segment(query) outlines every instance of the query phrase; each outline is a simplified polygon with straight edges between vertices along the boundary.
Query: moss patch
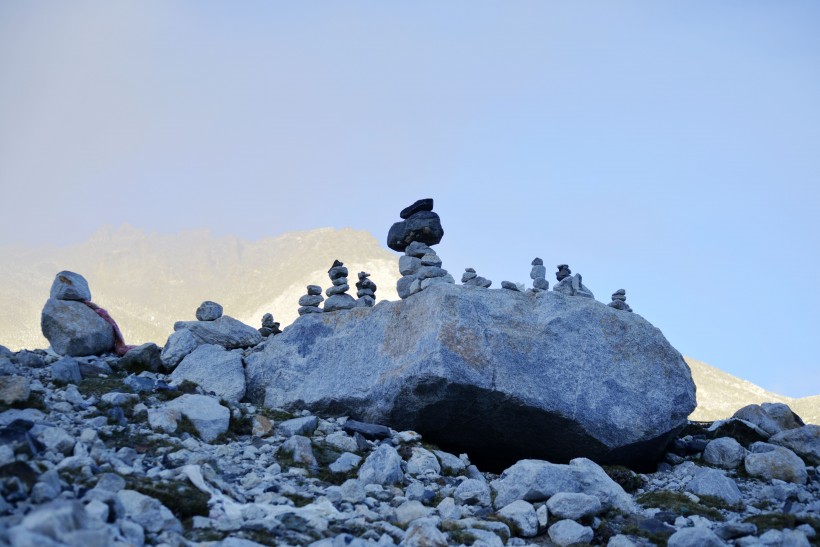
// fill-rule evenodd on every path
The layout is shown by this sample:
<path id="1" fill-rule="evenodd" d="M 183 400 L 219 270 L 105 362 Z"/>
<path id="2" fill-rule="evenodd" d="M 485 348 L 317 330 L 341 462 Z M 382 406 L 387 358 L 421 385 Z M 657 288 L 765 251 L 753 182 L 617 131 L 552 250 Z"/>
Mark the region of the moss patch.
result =
<path id="1" fill-rule="evenodd" d="M 10 404 L 0 403 L 0 412 L 4 412 L 11 409 L 24 409 L 31 408 L 46 412 L 48 411 L 43 394 L 38 392 L 31 392 L 27 400 L 25 401 L 20 401 Z"/>
<path id="2" fill-rule="evenodd" d="M 671 511 L 682 516 L 699 515 L 714 521 L 724 521 L 725 517 L 716 509 L 705 504 L 694 502 L 685 495 L 681 493 L 668 491 L 657 491 L 643 494 L 637 498 L 637 502 L 645 507 L 655 507 Z"/>
<path id="3" fill-rule="evenodd" d="M 188 482 L 176 481 L 163 482 L 137 477 L 126 477 L 127 488 L 132 489 L 158 500 L 172 511 L 177 518 L 184 520 L 196 516 L 208 516 L 208 504 L 209 496 L 196 488 Z"/>
<path id="4" fill-rule="evenodd" d="M 85 397 L 94 396 L 98 398 L 107 393 L 117 391 L 117 392 L 132 393 L 134 391 L 123 383 L 124 375 L 120 374 L 114 374 L 107 377 L 91 377 L 83 379 L 77 386 L 79 392 Z"/>
<path id="5" fill-rule="evenodd" d="M 646 481 L 633 471 L 623 466 L 619 466 L 603 466 L 604 470 L 609 477 L 623 488 L 627 492 L 632 493 L 644 486 Z"/>

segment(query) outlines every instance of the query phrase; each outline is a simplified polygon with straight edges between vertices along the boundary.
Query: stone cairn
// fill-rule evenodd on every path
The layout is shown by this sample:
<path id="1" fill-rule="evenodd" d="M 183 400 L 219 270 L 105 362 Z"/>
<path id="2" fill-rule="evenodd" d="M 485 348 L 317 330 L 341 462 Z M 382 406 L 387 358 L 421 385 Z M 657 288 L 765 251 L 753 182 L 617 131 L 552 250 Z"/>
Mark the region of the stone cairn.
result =
<path id="1" fill-rule="evenodd" d="M 566 263 L 557 266 L 558 270 L 556 276 L 558 283 L 554 286 L 553 291 L 561 293 L 570 296 L 579 296 L 583 297 L 594 298 L 593 293 L 586 287 L 582 284 L 582 276 L 577 273 L 572 277 L 571 271 Z"/>
<path id="2" fill-rule="evenodd" d="M 377 288 L 376 284 L 371 280 L 369 278 L 370 274 L 363 271 L 358 273 L 358 277 L 359 281 L 356 284 L 358 298 L 356 302 L 357 307 L 373 307 L 375 303 L 375 292 Z"/>
<path id="3" fill-rule="evenodd" d="M 633 311 L 630 306 L 626 302 L 626 292 L 624 289 L 620 289 L 612 294 L 612 301 L 607 305 L 616 309 L 631 312 Z"/>
<path id="4" fill-rule="evenodd" d="M 348 277 L 348 270 L 341 261 L 335 260 L 328 272 L 332 285 L 324 292 L 328 297 L 324 304 L 324 311 L 328 312 L 351 309 L 356 307 L 356 300 L 351 296 L 345 293 L 349 290 Z"/>
<path id="5" fill-rule="evenodd" d="M 433 199 L 429 198 L 417 201 L 400 212 L 400 216 L 403 220 L 393 224 L 389 231 L 387 241 L 388 247 L 396 251 L 406 253 L 399 259 L 399 269 L 402 276 L 397 283 L 397 294 L 403 299 L 423 290 L 433 284 L 442 283 L 454 284 L 455 280 L 445 269 L 441 268 L 442 261 L 430 246 L 440 243 L 444 233 L 438 215 L 433 212 Z"/>
<path id="6" fill-rule="evenodd" d="M 488 288 L 492 285 L 492 281 L 485 278 L 477 275 L 476 270 L 470 267 L 466 268 L 464 274 L 462 275 L 461 282 L 465 285 L 478 287 L 483 288 Z"/>
<path id="7" fill-rule="evenodd" d="M 321 313 L 323 310 L 318 306 L 323 302 L 322 289 L 319 285 L 308 285 L 306 288 L 308 293 L 299 299 L 299 307 L 298 312 L 300 316 L 310 313 Z"/>
<path id="8" fill-rule="evenodd" d="M 532 268 L 530 273 L 530 277 L 533 281 L 533 287 L 532 291 L 537 293 L 538 292 L 547 291 L 549 288 L 549 283 L 546 279 L 546 269 L 543 264 L 543 260 L 537 257 L 531 262 Z"/>
<path id="9" fill-rule="evenodd" d="M 280 323 L 274 321 L 274 317 L 271 313 L 267 313 L 263 315 L 262 322 L 262 327 L 258 330 L 260 334 L 264 337 L 275 335 L 281 333 L 281 330 L 279 329 Z"/>

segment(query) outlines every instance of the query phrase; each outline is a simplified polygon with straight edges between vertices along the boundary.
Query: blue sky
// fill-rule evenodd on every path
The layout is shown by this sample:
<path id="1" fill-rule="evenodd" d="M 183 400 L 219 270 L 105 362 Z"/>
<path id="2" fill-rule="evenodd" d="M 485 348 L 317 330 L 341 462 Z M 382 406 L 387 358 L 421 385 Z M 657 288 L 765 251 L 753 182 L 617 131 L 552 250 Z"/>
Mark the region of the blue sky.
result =
<path id="1" fill-rule="evenodd" d="M 250 239 L 324 226 L 366 228 L 382 241 L 399 210 L 417 198 L 434 196 L 446 233 L 438 252 L 456 278 L 467 265 L 494 280 L 528 281 L 530 259 L 540 255 L 549 266 L 567 262 L 603 302 L 617 288 L 626 288 L 631 307 L 661 329 L 680 351 L 777 392 L 796 397 L 820 393 L 820 298 L 815 284 L 820 278 L 820 9 L 818 2 L 414 2 L 410 3 L 40 2 L 0 2 L 0 245 L 70 244 L 82 241 L 103 225 L 131 224 L 149 231 L 172 233 L 196 227 Z"/>

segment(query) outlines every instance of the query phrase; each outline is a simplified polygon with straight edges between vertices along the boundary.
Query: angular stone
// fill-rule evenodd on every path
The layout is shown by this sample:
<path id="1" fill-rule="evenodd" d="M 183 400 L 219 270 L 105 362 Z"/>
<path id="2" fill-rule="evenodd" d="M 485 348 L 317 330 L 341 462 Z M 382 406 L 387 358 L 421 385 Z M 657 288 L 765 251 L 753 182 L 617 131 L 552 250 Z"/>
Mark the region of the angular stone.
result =
<path id="1" fill-rule="evenodd" d="M 602 510 L 602 506 L 600 500 L 595 496 L 590 495 L 578 492 L 560 492 L 548 498 L 547 505 L 550 514 L 562 519 L 566 519 L 579 520 L 584 517 L 599 514 Z"/>
<path id="2" fill-rule="evenodd" d="M 301 306 L 318 306 L 325 298 L 321 295 L 304 295 L 299 299 L 298 304 Z"/>
<path id="3" fill-rule="evenodd" d="M 46 303 L 41 313 L 41 330 L 55 352 L 61 355 L 77 356 L 98 355 L 111 351 L 114 344 L 114 336 L 112 326 L 86 305 L 80 302 L 50 298 Z"/>
<path id="4" fill-rule="evenodd" d="M 12 376 L 0 376 L 0 403 L 11 405 L 17 403 L 22 403 L 28 400 L 31 392 L 30 380 L 24 376 L 10 375 Z"/>
<path id="5" fill-rule="evenodd" d="M 430 474 L 437 475 L 441 472 L 441 467 L 437 458 L 432 452 L 421 447 L 414 447 L 410 458 L 407 462 L 407 473 L 411 475 L 426 475 Z"/>
<path id="6" fill-rule="evenodd" d="M 805 484 L 808 476 L 805 465 L 798 455 L 787 448 L 767 443 L 757 442 L 750 446 L 750 453 L 744 458 L 744 465 L 746 472 L 753 476 L 762 478 L 766 480 L 777 479 L 798 484 Z"/>
<path id="7" fill-rule="evenodd" d="M 223 315 L 223 307 L 218 303 L 211 301 L 203 301 L 197 309 L 195 315 L 197 320 L 202 321 L 213 321 L 219 318 Z"/>
<path id="8" fill-rule="evenodd" d="M 814 466 L 820 466 L 820 425 L 809 424 L 801 427 L 780 432 L 769 439 L 770 443 L 786 447 L 805 459 L 808 464 Z"/>
<path id="9" fill-rule="evenodd" d="M 442 270 L 446 273 L 443 276 L 433 277 L 429 277 L 421 280 L 420 289 L 424 290 L 433 285 L 438 284 L 454 284 L 455 282 L 452 276 L 445 271 L 447 270 Z"/>
<path id="10" fill-rule="evenodd" d="M 395 509 L 396 520 L 400 526 L 404 526 L 420 518 L 423 518 L 428 516 L 431 511 L 420 502 L 415 500 L 408 500 Z"/>
<path id="11" fill-rule="evenodd" d="M 498 511 L 498 515 L 508 523 L 516 535 L 527 538 L 536 536 L 538 532 L 539 524 L 535 509 L 532 504 L 522 500 L 517 500 L 505 506 Z"/>
<path id="12" fill-rule="evenodd" d="M 539 278 L 534 280 L 533 287 L 538 290 L 545 291 L 549 289 L 549 282 L 545 279 L 543 278 Z"/>
<path id="13" fill-rule="evenodd" d="M 407 219 L 416 213 L 423 211 L 432 211 L 434 202 L 433 198 L 425 198 L 416 201 L 411 205 L 407 207 L 400 212 L 400 218 Z"/>
<path id="14" fill-rule="evenodd" d="M 538 279 L 544 279 L 546 275 L 546 268 L 542 265 L 536 265 L 532 267 L 530 274 L 531 279 L 535 280 Z"/>
<path id="15" fill-rule="evenodd" d="M 490 506 L 491 497 L 489 485 L 484 481 L 473 479 L 466 479 L 457 487 L 454 493 L 454 497 L 457 503 L 464 505 L 469 505 Z"/>
<path id="16" fill-rule="evenodd" d="M 725 469 L 736 469 L 743 461 L 747 451 L 733 438 L 729 437 L 720 437 L 709 441 L 703 453 L 703 458 L 705 462 Z"/>
<path id="17" fill-rule="evenodd" d="M 183 529 L 181 524 L 169 509 L 158 500 L 133 490 L 124 489 L 117 493 L 117 497 L 124 507 L 126 516 L 149 532 L 172 531 L 181 533 Z"/>
<path id="18" fill-rule="evenodd" d="M 165 404 L 165 408 L 177 410 L 191 422 L 201 438 L 208 443 L 212 441 L 228 430 L 230 418 L 230 411 L 225 407 L 221 405 L 212 397 L 193 394 L 186 394 Z"/>
<path id="19" fill-rule="evenodd" d="M 345 452 L 341 454 L 337 460 L 329 465 L 331 472 L 339 474 L 348 473 L 357 468 L 363 459 L 359 456 L 350 452 Z"/>
<path id="20" fill-rule="evenodd" d="M 509 281 L 502 281 L 501 284 L 502 288 L 505 289 L 517 292 L 521 291 L 520 290 L 519 286 L 517 283 Z"/>
<path id="21" fill-rule="evenodd" d="M 462 283 L 466 283 L 477 278 L 477 275 L 475 271 L 465 271 L 462 276 L 461 281 Z"/>
<path id="22" fill-rule="evenodd" d="M 323 309 L 313 306 L 303 306 L 298 308 L 298 313 L 300 317 L 307 314 L 323 313 Z"/>
<path id="23" fill-rule="evenodd" d="M 690 528 L 684 528 L 677 531 L 669 537 L 667 547 L 725 547 L 726 544 L 713 532 L 709 528 L 701 527 L 692 527 Z"/>
<path id="24" fill-rule="evenodd" d="M 356 300 L 351 295 L 345 294 L 335 294 L 326 299 L 323 308 L 325 312 L 332 312 L 352 309 L 356 307 Z"/>
<path id="25" fill-rule="evenodd" d="M 178 422 L 182 415 L 181 411 L 177 409 L 162 407 L 157 408 L 149 408 L 147 416 L 149 425 L 153 430 L 158 430 L 167 433 L 171 433 L 175 432 L 178 426 Z"/>
<path id="26" fill-rule="evenodd" d="M 392 433 L 390 428 L 380 424 L 366 423 L 354 420 L 347 420 L 343 426 L 343 430 L 348 434 L 353 435 L 357 433 L 361 435 L 366 439 L 377 441 L 392 438 Z"/>
<path id="27" fill-rule="evenodd" d="M 281 446 L 281 451 L 285 454 L 289 455 L 297 464 L 313 467 L 317 467 L 318 463 L 313 453 L 310 439 L 300 435 L 293 435 L 286 440 Z"/>
<path id="28" fill-rule="evenodd" d="M 420 259 L 422 266 L 433 266 L 440 267 L 442 263 L 441 258 L 434 252 L 427 253 Z"/>
<path id="29" fill-rule="evenodd" d="M 719 470 L 710 468 L 701 468 L 696 471 L 694 476 L 685 487 L 687 491 L 699 496 L 707 495 L 721 499 L 729 505 L 733 506 L 741 503 L 742 499 L 741 493 L 735 481 Z"/>
<path id="30" fill-rule="evenodd" d="M 447 275 L 447 271 L 439 267 L 435 266 L 423 266 L 416 272 L 415 276 L 417 279 L 422 280 L 432 278 L 442 277 Z"/>
<path id="31" fill-rule="evenodd" d="M 77 500 L 58 500 L 37 508 L 23 518 L 21 524 L 22 528 L 60 542 L 66 535 L 87 526 L 87 517 L 83 505 Z"/>
<path id="32" fill-rule="evenodd" d="M 402 544 L 403 547 L 447 547 L 448 543 L 446 535 L 439 530 L 435 522 L 430 519 L 418 519 L 410 524 Z"/>
<path id="33" fill-rule="evenodd" d="M 318 418 L 315 416 L 307 416 L 303 417 L 295 418 L 281 422 L 278 427 L 278 430 L 281 435 L 288 437 L 296 435 L 312 435 L 318 425 Z"/>
<path id="34" fill-rule="evenodd" d="M 549 528 L 548 533 L 551 540 L 558 546 L 563 547 L 578 543 L 588 543 L 593 539 L 594 533 L 591 527 L 583 526 L 572 520 L 565 519 L 557 522 Z"/>
<path id="35" fill-rule="evenodd" d="M 397 292 L 400 298 L 405 299 L 414 294 L 421 291 L 421 282 L 413 276 L 404 276 L 397 281 Z"/>
<path id="36" fill-rule="evenodd" d="M 182 321 L 174 324 L 174 331 L 188 329 L 201 344 L 213 344 L 221 346 L 227 349 L 247 348 L 261 343 L 262 337 L 256 329 L 229 316 L 224 315 L 213 321 Z"/>
<path id="37" fill-rule="evenodd" d="M 394 484 L 402 482 L 404 478 L 404 474 L 402 470 L 402 460 L 396 449 L 387 444 L 381 444 L 368 456 L 360 468 L 358 474 L 359 480 L 365 484 L 378 484 L 383 485 Z"/>
<path id="38" fill-rule="evenodd" d="M 175 386 L 187 380 L 197 384 L 207 392 L 211 392 L 228 401 L 237 402 L 244 397 L 246 387 L 243 361 L 241 353 L 226 350 L 220 346 L 209 344 L 203 344 L 187 355 L 170 375 L 170 382 Z"/>
<path id="39" fill-rule="evenodd" d="M 91 301 L 91 294 L 87 280 L 82 275 L 68 271 L 61 271 L 56 275 L 50 290 L 50 298 L 61 300 Z"/>
<path id="40" fill-rule="evenodd" d="M 406 300 L 382 303 L 366 313 L 351 313 L 340 319 L 322 314 L 301 318 L 265 347 L 245 358 L 250 401 L 277 408 L 300 408 L 389 425 L 397 430 L 415 430 L 448 451 L 469 453 L 474 461 L 501 467 L 529 456 L 563 462 L 582 455 L 605 463 L 653 466 L 671 437 L 684 425 L 695 406 L 695 387 L 685 361 L 656 328 L 638 315 L 614 313 L 603 304 L 587 298 L 568 299 L 548 291 L 535 298 L 511 298 L 501 291 L 479 291 L 442 282 Z M 618 363 L 604 368 L 600 363 Z"/>
<path id="41" fill-rule="evenodd" d="M 120 359 L 119 364 L 122 368 L 131 371 L 144 371 L 159 372 L 162 367 L 161 352 L 160 348 L 154 343 L 146 343 L 131 349 Z"/>
<path id="42" fill-rule="evenodd" d="M 188 329 L 182 329 L 171 334 L 161 352 L 160 358 L 164 366 L 167 370 L 173 370 L 182 360 L 186 356 L 199 346 L 201 342 Z"/>
<path id="43" fill-rule="evenodd" d="M 781 403 L 765 403 L 761 403 L 761 408 L 779 425 L 782 430 L 794 429 L 805 425 L 800 417 L 795 414 L 788 405 Z"/>
<path id="44" fill-rule="evenodd" d="M 454 474 L 458 474 L 466 469 L 466 465 L 462 459 L 450 453 L 439 450 L 433 450 L 434 454 L 438 457 L 442 469 L 445 473 Z"/>
<path id="45" fill-rule="evenodd" d="M 740 409 L 734 413 L 732 417 L 744 420 L 753 424 L 770 436 L 779 433 L 782 429 L 780 425 L 759 405 L 755 404 L 750 404 Z"/>
<path id="46" fill-rule="evenodd" d="M 410 243 L 415 241 L 423 243 L 427 245 L 434 245 L 440 242 L 444 234 L 439 215 L 431 211 L 419 211 L 406 219 L 392 225 L 388 233 L 387 242 L 388 247 L 399 252 L 404 251 Z"/>

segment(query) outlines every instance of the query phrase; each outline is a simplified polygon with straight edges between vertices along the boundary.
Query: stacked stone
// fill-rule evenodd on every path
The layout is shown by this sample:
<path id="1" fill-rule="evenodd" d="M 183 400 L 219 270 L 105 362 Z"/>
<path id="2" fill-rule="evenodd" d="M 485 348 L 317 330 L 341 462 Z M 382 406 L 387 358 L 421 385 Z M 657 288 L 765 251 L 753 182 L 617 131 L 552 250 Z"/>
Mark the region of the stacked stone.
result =
<path id="1" fill-rule="evenodd" d="M 432 211 L 433 201 L 430 197 L 418 201 L 401 211 L 400 216 L 403 220 L 394 224 L 388 234 L 387 244 L 391 249 L 406 253 L 399 260 L 399 269 L 402 276 L 397 283 L 397 294 L 403 299 L 423 290 L 433 284 L 442 283 L 454 284 L 455 280 L 445 269 L 441 268 L 442 261 L 430 246 L 440 243 L 444 233 L 438 215 Z"/>
<path id="2" fill-rule="evenodd" d="M 608 305 L 616 309 L 631 312 L 633 311 L 630 306 L 626 302 L 626 293 L 624 289 L 620 289 L 612 294 L 612 301 Z"/>
<path id="3" fill-rule="evenodd" d="M 377 288 L 376 284 L 371 280 L 369 278 L 370 274 L 363 271 L 358 273 L 358 278 L 359 280 L 356 284 L 358 301 L 356 303 L 357 307 L 373 307 L 375 303 L 375 292 Z"/>
<path id="4" fill-rule="evenodd" d="M 577 273 L 572 277 L 571 272 L 567 264 L 562 264 L 557 266 L 558 270 L 556 276 L 558 283 L 554 286 L 553 291 L 561 293 L 570 296 L 578 296 L 590 298 L 594 298 L 593 293 L 586 287 L 582 284 L 582 276 Z"/>
<path id="5" fill-rule="evenodd" d="M 327 272 L 333 285 L 324 292 L 328 298 L 325 302 L 324 307 L 324 312 L 329 312 L 350 309 L 356 307 L 356 300 L 351 296 L 346 294 L 349 289 L 348 278 L 348 270 L 341 261 L 336 260 Z"/>
<path id="6" fill-rule="evenodd" d="M 530 274 L 530 276 L 533 281 L 533 292 L 539 292 L 549 290 L 549 284 L 546 278 L 546 269 L 543 264 L 543 260 L 537 257 L 531 262 L 532 268 Z"/>
<path id="7" fill-rule="evenodd" d="M 505 280 L 501 282 L 502 289 L 504 289 L 516 292 L 524 292 L 525 288 L 523 284 Z"/>
<path id="8" fill-rule="evenodd" d="M 318 306 L 323 302 L 322 289 L 319 285 L 308 285 L 306 288 L 308 293 L 299 299 L 299 307 L 298 312 L 300 316 L 310 313 L 321 313 L 323 310 Z"/>
<path id="9" fill-rule="evenodd" d="M 262 319 L 262 327 L 258 330 L 260 334 L 264 337 L 275 335 L 281 333 L 281 330 L 279 329 L 280 323 L 274 321 L 273 315 L 269 313 L 265 313 Z"/>
<path id="10" fill-rule="evenodd" d="M 488 288 L 492 285 L 492 281 L 485 278 L 477 275 L 475 268 L 467 267 L 463 275 L 461 281 L 464 285 L 480 287 L 481 288 Z"/>
<path id="11" fill-rule="evenodd" d="M 211 301 L 203 301 L 196 311 L 195 315 L 198 321 L 214 321 L 223 316 L 223 307 L 218 303 Z"/>

